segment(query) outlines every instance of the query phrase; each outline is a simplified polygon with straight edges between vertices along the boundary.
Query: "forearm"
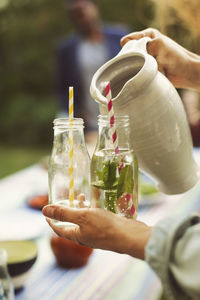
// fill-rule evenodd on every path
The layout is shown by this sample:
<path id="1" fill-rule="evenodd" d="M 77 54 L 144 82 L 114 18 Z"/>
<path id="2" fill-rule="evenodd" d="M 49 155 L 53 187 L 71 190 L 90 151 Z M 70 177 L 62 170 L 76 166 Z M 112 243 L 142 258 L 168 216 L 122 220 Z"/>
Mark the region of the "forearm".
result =
<path id="1" fill-rule="evenodd" d="M 127 250 L 127 254 L 128 254 L 133 257 L 144 260 L 145 258 L 145 251 L 146 245 L 147 245 L 151 235 L 152 228 L 148 227 L 147 227 L 145 231 L 144 231 L 142 235 L 137 238 L 137 242 L 133 241 L 129 243 L 130 247 Z"/>
<path id="2" fill-rule="evenodd" d="M 151 236 L 152 231 L 152 227 L 150 227 L 143 223 L 139 221 L 132 221 L 133 225 L 129 227 L 129 230 L 125 232 L 123 231 L 120 239 L 120 243 L 122 251 L 117 251 L 122 253 L 127 254 L 133 257 L 144 260 L 145 256 L 145 249 Z M 121 240 L 122 241 L 124 242 L 122 244 Z M 131 227 L 133 226 L 134 228 Z"/>

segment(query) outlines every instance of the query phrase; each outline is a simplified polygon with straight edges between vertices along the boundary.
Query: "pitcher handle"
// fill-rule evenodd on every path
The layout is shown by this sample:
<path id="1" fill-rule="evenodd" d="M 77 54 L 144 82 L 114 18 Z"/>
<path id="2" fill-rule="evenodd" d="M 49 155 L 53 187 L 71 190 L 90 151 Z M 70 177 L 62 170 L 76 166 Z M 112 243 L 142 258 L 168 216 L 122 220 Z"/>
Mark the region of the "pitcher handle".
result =
<path id="1" fill-rule="evenodd" d="M 140 53 L 147 54 L 147 43 L 152 40 L 152 39 L 148 37 L 145 37 L 138 40 L 131 40 L 126 43 L 118 54 L 117 56 L 119 56 L 128 53 L 132 52 L 136 52 Z"/>

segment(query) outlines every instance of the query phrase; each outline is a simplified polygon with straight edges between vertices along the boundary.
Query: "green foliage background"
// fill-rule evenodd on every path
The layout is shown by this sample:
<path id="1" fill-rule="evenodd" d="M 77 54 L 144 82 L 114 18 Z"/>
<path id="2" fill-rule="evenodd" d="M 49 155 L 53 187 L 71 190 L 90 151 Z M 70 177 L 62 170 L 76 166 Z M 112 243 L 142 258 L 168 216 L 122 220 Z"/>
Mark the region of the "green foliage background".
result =
<path id="1" fill-rule="evenodd" d="M 0 104 L 0 121 L 1 119 L 0 134 L 1 144 L 46 145 L 52 143 L 52 122 L 58 109 L 54 78 L 55 74 L 55 54 L 54 52 L 57 42 L 72 30 L 64 5 L 65 0 L 56 1 L 52 0 L 0 0 Z M 153 12 L 152 5 L 147 0 L 100 0 L 99 4 L 101 15 L 104 21 L 111 22 L 124 23 L 130 27 L 130 30 L 139 30 L 149 26 L 153 17 Z"/>

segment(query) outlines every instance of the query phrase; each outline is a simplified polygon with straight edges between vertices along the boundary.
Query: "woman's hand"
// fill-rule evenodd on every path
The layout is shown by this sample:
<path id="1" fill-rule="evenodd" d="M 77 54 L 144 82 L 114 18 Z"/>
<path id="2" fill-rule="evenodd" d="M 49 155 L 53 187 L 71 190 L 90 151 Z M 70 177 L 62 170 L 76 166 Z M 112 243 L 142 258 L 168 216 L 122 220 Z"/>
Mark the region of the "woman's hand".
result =
<path id="1" fill-rule="evenodd" d="M 94 248 L 98 248 L 128 254 L 137 258 L 144 259 L 144 250 L 151 234 L 151 228 L 144 224 L 144 223 L 116 215 L 114 213 L 100 209 L 86 208 L 80 209 L 67 208 L 61 205 L 49 205 L 44 207 L 42 212 L 47 218 L 48 223 L 57 234 L 61 236 L 74 241 L 77 243 L 82 244 Z M 49 218 L 66 222 L 71 222 L 77 225 L 71 226 L 59 227 L 53 224 Z"/>
<path id="2" fill-rule="evenodd" d="M 129 34 L 125 36 L 121 39 L 121 45 L 123 46 L 130 40 L 139 39 L 145 37 L 149 37 L 153 40 L 148 42 L 147 46 L 147 50 L 150 55 L 154 56 L 157 61 L 159 70 L 165 74 L 165 75 L 172 83 L 176 88 L 190 88 L 200 90 L 200 56 L 197 55 L 187 50 L 168 37 L 164 35 L 157 30 L 152 28 L 149 28 L 139 32 L 134 32 Z"/>

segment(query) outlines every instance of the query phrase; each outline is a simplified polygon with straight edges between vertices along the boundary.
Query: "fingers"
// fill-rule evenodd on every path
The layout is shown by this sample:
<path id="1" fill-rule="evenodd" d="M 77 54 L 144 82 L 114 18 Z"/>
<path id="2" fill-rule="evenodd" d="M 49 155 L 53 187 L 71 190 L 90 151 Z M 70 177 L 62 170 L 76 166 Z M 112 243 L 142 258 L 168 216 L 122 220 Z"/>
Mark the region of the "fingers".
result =
<path id="1" fill-rule="evenodd" d="M 149 37 L 153 39 L 159 36 L 160 34 L 160 32 L 156 29 L 152 28 L 149 28 L 145 29 L 146 30 L 131 33 L 123 37 L 120 41 L 122 47 L 130 40 L 136 40 L 140 39 L 144 37 Z"/>
<path id="2" fill-rule="evenodd" d="M 161 39 L 160 38 L 156 38 L 151 41 L 147 43 L 147 52 L 151 55 L 156 58 L 160 50 Z"/>
<path id="3" fill-rule="evenodd" d="M 84 208 L 85 195 L 82 193 L 81 193 L 77 196 L 78 204 L 79 209 L 80 208 Z"/>
<path id="4" fill-rule="evenodd" d="M 85 194 L 81 193 L 77 196 L 77 200 L 81 201 L 85 201 Z"/>
<path id="5" fill-rule="evenodd" d="M 79 226 L 75 225 L 70 226 L 60 227 L 57 226 L 52 223 L 51 219 L 47 218 L 46 219 L 47 221 L 50 226 L 57 235 L 68 239 L 73 241 L 77 243 L 80 243 L 78 237 L 80 233 L 80 229 Z"/>
<path id="6" fill-rule="evenodd" d="M 144 37 L 145 36 L 143 32 L 133 32 L 135 33 L 131 33 L 121 38 L 120 43 L 122 47 L 130 40 L 137 40 Z"/>
<path id="7" fill-rule="evenodd" d="M 61 205 L 48 205 L 43 208 L 42 212 L 46 217 L 64 222 L 71 222 L 79 225 L 81 224 L 84 217 L 85 211 L 87 209 L 68 208 Z"/>

